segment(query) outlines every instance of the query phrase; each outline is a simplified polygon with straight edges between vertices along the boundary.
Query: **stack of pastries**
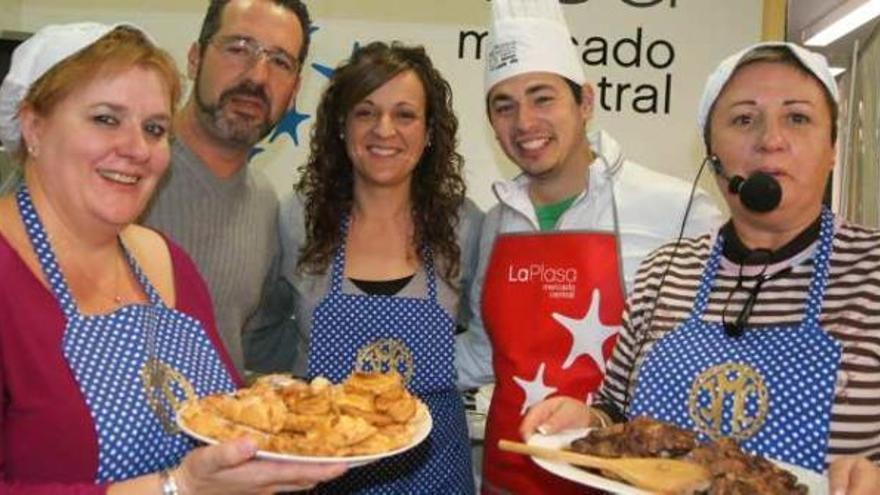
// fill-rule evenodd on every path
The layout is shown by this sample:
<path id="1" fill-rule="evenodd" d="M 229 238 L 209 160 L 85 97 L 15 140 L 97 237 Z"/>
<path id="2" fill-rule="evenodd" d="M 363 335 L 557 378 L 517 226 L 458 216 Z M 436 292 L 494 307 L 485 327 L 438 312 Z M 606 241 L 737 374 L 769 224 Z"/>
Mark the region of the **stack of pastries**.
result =
<path id="1" fill-rule="evenodd" d="M 398 372 L 374 373 L 354 372 L 338 386 L 319 376 L 309 383 L 282 375 L 271 375 L 260 378 L 251 386 L 231 394 L 212 395 L 186 403 L 179 413 L 179 420 L 185 428 L 202 436 L 221 441 L 247 436 L 253 439 L 261 450 L 283 454 L 337 457 L 377 454 L 398 449 L 410 443 L 419 422 L 426 419 L 426 408 L 407 391 Z"/>

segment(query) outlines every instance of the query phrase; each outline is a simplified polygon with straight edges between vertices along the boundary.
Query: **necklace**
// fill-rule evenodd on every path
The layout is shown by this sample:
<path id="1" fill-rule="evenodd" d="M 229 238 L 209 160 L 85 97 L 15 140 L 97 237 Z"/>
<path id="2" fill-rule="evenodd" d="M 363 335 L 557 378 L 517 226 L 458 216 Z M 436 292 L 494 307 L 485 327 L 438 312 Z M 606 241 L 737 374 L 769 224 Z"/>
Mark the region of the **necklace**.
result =
<path id="1" fill-rule="evenodd" d="M 124 270 L 118 266 L 122 262 L 117 259 L 117 267 L 114 279 L 114 293 L 112 297 L 113 303 L 118 307 L 123 305 L 126 301 L 122 294 L 121 286 L 121 282 L 122 274 Z"/>
<path id="2" fill-rule="evenodd" d="M 122 279 L 123 281 L 125 270 L 125 264 L 122 260 L 122 255 L 116 257 L 114 273 L 113 292 L 109 293 L 99 290 L 102 296 L 107 298 L 112 301 L 116 308 L 123 305 L 127 302 L 123 294 Z M 96 283 L 95 288 L 99 287 Z"/>
<path id="3" fill-rule="evenodd" d="M 127 303 L 128 299 L 125 295 L 124 281 L 127 263 L 123 260 L 124 256 L 124 250 L 121 241 L 117 239 L 117 245 L 116 256 L 112 256 L 113 264 L 112 287 L 108 288 L 108 283 L 101 283 L 101 279 L 93 275 L 95 271 L 85 268 L 76 256 L 71 255 L 63 257 L 64 263 L 59 259 L 59 264 L 72 291 L 78 294 L 77 298 L 88 299 L 87 294 L 97 294 L 99 300 L 111 303 L 114 309 Z M 64 252 L 59 245 L 56 252 Z M 47 236 L 51 242 L 51 237 Z"/>

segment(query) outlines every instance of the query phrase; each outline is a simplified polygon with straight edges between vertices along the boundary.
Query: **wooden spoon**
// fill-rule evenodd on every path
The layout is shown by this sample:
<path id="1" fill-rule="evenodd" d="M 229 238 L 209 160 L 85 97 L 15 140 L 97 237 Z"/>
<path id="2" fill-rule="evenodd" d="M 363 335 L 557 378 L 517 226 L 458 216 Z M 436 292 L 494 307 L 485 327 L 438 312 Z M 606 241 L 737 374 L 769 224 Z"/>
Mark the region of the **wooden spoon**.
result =
<path id="1" fill-rule="evenodd" d="M 581 466 L 600 469 L 614 474 L 635 487 L 662 493 L 690 493 L 694 490 L 705 487 L 709 480 L 709 472 L 700 465 L 681 460 L 657 458 L 606 458 L 591 456 L 563 450 L 549 449 L 501 439 L 498 443 L 498 449 Z"/>

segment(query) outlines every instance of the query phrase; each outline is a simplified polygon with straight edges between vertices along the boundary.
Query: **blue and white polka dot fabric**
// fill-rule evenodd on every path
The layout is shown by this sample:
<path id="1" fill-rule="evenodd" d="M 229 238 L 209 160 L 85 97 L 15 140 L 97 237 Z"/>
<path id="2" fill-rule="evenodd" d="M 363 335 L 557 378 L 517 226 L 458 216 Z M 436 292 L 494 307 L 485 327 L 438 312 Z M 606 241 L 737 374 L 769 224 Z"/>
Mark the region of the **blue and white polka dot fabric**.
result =
<path id="1" fill-rule="evenodd" d="M 329 494 L 354 493 L 387 494 L 473 494 L 473 485 L 467 428 L 462 400 L 455 387 L 454 362 L 454 322 L 437 301 L 437 281 L 429 253 L 425 256 L 428 281 L 428 295 L 427 299 L 369 295 L 344 294 L 342 290 L 345 247 L 337 250 L 332 265 L 332 277 L 330 291 L 314 311 L 310 338 L 309 371 L 311 377 L 322 375 L 336 382 L 342 380 L 352 371 L 358 351 L 376 342 L 392 339 L 403 344 L 413 359 L 412 379 L 407 388 L 427 404 L 432 416 L 433 428 L 428 438 L 416 448 L 351 471 L 338 480 L 320 485 L 316 492 Z"/>
<path id="2" fill-rule="evenodd" d="M 820 472 L 824 471 L 835 378 L 841 355 L 841 346 L 821 328 L 818 321 L 828 272 L 833 230 L 833 215 L 826 209 L 822 213 L 819 245 L 812 258 L 813 272 L 804 319 L 796 326 L 764 327 L 746 330 L 740 337 L 729 337 L 721 324 L 704 322 L 701 318 L 708 304 L 710 292 L 720 263 L 723 241 L 720 237 L 713 247 L 701 280 L 693 310 L 688 320 L 658 341 L 645 359 L 638 376 L 630 416 L 646 415 L 700 432 L 704 441 L 710 436 L 739 436 L 740 444 L 745 450 Z"/>
<path id="3" fill-rule="evenodd" d="M 162 363 L 185 378 L 198 396 L 234 389 L 234 385 L 217 353 L 197 320 L 165 306 L 135 261 L 122 246 L 129 265 L 149 299 L 149 305 L 127 305 L 109 314 L 92 316 L 81 315 L 70 292 L 26 187 L 22 185 L 17 192 L 17 202 L 30 240 L 46 277 L 67 321 L 62 344 L 62 350 L 92 416 L 97 437 L 99 455 L 96 482 L 112 482 L 150 473 L 176 464 L 194 443 L 181 433 L 167 433 L 147 401 L 147 391 L 139 374 L 149 356 L 146 319 L 155 318 L 154 356 Z M 170 387 L 177 399 L 184 399 L 184 391 L 178 383 Z"/>

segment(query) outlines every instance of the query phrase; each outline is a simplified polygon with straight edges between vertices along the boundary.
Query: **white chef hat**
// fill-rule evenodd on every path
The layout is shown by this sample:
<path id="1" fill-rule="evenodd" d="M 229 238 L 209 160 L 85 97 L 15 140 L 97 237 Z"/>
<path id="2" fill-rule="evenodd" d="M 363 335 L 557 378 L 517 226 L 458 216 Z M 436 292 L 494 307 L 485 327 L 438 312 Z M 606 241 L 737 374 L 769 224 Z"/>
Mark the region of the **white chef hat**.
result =
<path id="1" fill-rule="evenodd" d="M 789 50 L 807 70 L 811 72 L 824 86 L 835 102 L 839 101 L 839 93 L 834 77 L 831 73 L 826 59 L 823 55 L 810 51 L 795 44 L 787 42 L 771 41 L 754 44 L 734 54 L 723 60 L 708 78 L 700 102 L 698 110 L 698 123 L 700 131 L 704 134 L 711 109 L 727 82 L 731 77 L 745 56 L 760 48 L 771 47 L 783 47 Z"/>
<path id="2" fill-rule="evenodd" d="M 548 72 L 557 74 L 581 85 L 586 81 L 581 63 L 574 47 L 570 33 L 565 20 L 559 0 L 492 0 L 492 23 L 486 55 L 485 91 L 487 95 L 495 84 L 511 77 L 528 72 Z"/>
<path id="3" fill-rule="evenodd" d="M 13 52 L 9 70 L 0 87 L 0 140 L 9 152 L 17 151 L 21 141 L 21 131 L 18 116 L 19 107 L 32 84 L 57 64 L 92 44 L 120 25 L 126 25 L 144 33 L 139 27 L 127 23 L 110 25 L 92 22 L 82 22 L 69 24 L 49 25 L 41 29 L 17 47 Z"/>

